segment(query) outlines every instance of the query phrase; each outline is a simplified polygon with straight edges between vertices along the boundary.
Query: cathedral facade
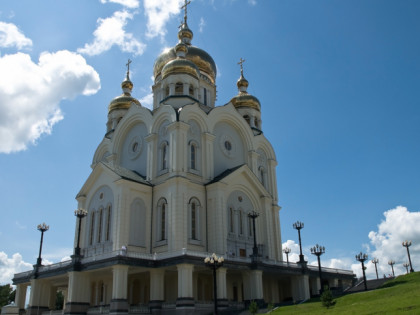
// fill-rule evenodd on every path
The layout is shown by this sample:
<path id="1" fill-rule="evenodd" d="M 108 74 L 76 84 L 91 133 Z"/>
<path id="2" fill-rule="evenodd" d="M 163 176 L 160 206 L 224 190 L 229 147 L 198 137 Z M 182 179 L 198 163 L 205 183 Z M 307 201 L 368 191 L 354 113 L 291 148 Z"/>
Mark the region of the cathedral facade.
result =
<path id="1" fill-rule="evenodd" d="M 304 300 L 319 293 L 320 286 L 317 267 L 308 266 L 304 263 L 287 263 L 283 261 L 278 201 L 275 170 L 277 163 L 274 149 L 264 135 L 261 118 L 261 105 L 258 99 L 247 92 L 248 82 L 244 77 L 242 62 L 237 94 L 224 106 L 215 106 L 216 92 L 216 64 L 206 51 L 192 45 L 193 32 L 188 28 L 186 16 L 178 33 L 178 43 L 171 49 L 158 56 L 154 65 L 153 109 L 149 110 L 131 95 L 133 84 L 130 79 L 129 62 L 125 80 L 121 84 L 122 94 L 111 101 L 108 107 L 107 130 L 93 157 L 92 171 L 77 196 L 78 207 L 87 211 L 78 218 L 75 230 L 75 253 L 70 261 L 48 266 L 35 266 L 33 271 L 16 274 L 13 281 L 17 287 L 16 306 L 20 313 L 24 312 L 27 287 L 31 287 L 27 314 L 37 314 L 54 309 L 55 295 L 58 290 L 65 293 L 64 314 L 193 313 L 208 313 L 212 311 L 215 295 L 219 309 L 242 309 L 253 299 L 261 303 L 275 303 Z M 323 280 L 332 287 L 343 287 L 352 281 L 353 272 L 323 268 Z M 217 268 L 209 268 L 209 259 L 204 259 L 214 253 L 223 259 Z"/>

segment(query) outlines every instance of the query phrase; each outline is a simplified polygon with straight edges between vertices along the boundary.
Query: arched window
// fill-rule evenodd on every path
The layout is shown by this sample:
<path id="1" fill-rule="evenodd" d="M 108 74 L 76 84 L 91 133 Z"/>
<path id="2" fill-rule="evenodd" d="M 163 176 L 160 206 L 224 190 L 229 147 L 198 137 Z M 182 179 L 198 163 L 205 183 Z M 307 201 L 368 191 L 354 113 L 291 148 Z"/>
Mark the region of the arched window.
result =
<path id="1" fill-rule="evenodd" d="M 167 223 L 168 215 L 168 211 L 167 204 L 166 200 L 163 198 L 159 200 L 158 205 L 157 227 L 157 241 L 159 242 L 168 240 L 167 239 L 167 227 L 168 221 Z"/>
<path id="2" fill-rule="evenodd" d="M 190 146 L 190 168 L 194 170 L 196 170 L 196 166 L 197 152 L 197 148 L 195 144 L 193 142 Z"/>
<path id="3" fill-rule="evenodd" d="M 182 95 L 183 93 L 183 83 L 179 82 L 177 82 L 175 86 L 175 95 Z"/>
<path id="4" fill-rule="evenodd" d="M 90 228 L 89 245 L 92 245 L 93 243 L 95 228 L 95 211 L 92 211 L 91 217 Z"/>
<path id="5" fill-rule="evenodd" d="M 239 227 L 239 234 L 242 235 L 243 235 L 243 214 L 241 209 L 239 212 L 239 221 L 238 219 L 239 223 L 238 221 Z"/>
<path id="6" fill-rule="evenodd" d="M 194 96 L 194 89 L 192 85 L 190 85 L 189 88 L 189 94 L 190 96 Z"/>
<path id="7" fill-rule="evenodd" d="M 194 198 L 192 198 L 189 203 L 189 239 L 193 241 L 197 241 L 201 239 L 200 234 L 200 208 L 201 210 L 200 204 L 198 200 Z"/>
<path id="8" fill-rule="evenodd" d="M 161 168 L 162 170 L 166 170 L 168 167 L 167 158 L 168 160 L 168 144 L 166 142 L 162 145 L 161 154 Z"/>
<path id="9" fill-rule="evenodd" d="M 230 232 L 233 233 L 234 233 L 234 211 L 232 207 L 230 207 L 229 210 L 229 218 Z"/>
<path id="10" fill-rule="evenodd" d="M 205 88 L 203 88 L 203 104 L 206 105 L 207 105 L 207 89 Z"/>
<path id="11" fill-rule="evenodd" d="M 250 117 L 247 115 L 245 115 L 244 118 L 248 124 L 248 125 L 252 124 L 250 122 Z"/>
<path id="12" fill-rule="evenodd" d="M 252 222 L 252 218 L 248 216 L 248 234 L 251 238 L 253 235 Z"/>
<path id="13" fill-rule="evenodd" d="M 106 231 L 105 240 L 108 241 L 110 240 L 111 224 L 111 205 L 108 205 L 107 210 L 106 228 Z"/>
<path id="14" fill-rule="evenodd" d="M 263 186 L 265 186 L 265 171 L 264 167 L 260 167 L 259 170 L 259 174 L 260 180 Z"/>
<path id="15" fill-rule="evenodd" d="M 169 86 L 166 86 L 165 91 L 165 96 L 168 97 L 169 95 L 170 90 Z"/>
<path id="16" fill-rule="evenodd" d="M 97 242 L 100 243 L 102 238 L 102 230 L 103 214 L 103 209 L 102 207 L 99 211 L 98 225 L 97 238 Z"/>

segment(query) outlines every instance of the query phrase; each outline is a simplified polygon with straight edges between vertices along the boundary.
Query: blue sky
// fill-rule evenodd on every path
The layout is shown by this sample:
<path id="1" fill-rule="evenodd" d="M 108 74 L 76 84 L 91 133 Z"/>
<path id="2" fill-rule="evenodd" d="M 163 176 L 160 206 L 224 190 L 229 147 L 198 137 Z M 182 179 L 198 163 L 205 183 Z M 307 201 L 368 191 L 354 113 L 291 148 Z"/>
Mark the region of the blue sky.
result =
<path id="1" fill-rule="evenodd" d="M 277 155 L 277 179 L 283 244 L 292 248 L 291 260 L 298 260 L 297 233 L 291 226 L 297 220 L 303 221 L 302 239 L 305 257 L 315 265 L 316 257 L 310 255 L 309 248 L 317 243 L 326 247 L 326 254 L 322 256 L 322 265 L 353 270 L 359 275 L 362 270 L 353 255 L 361 251 L 379 259 L 379 274 L 390 274 L 388 259 L 396 260 L 396 273 L 403 273 L 406 253 L 400 242 L 406 239 L 412 240 L 411 252 L 415 270 L 420 270 L 420 86 L 420 1 L 356 1 L 194 0 L 189 7 L 188 24 L 194 33 L 193 44 L 207 51 L 214 59 L 218 68 L 216 105 L 224 105 L 237 93 L 236 82 L 241 72 L 237 63 L 241 57 L 245 59 L 244 74 L 250 84 L 247 90 L 261 101 L 264 134 L 271 142 Z M 0 283 L 9 283 L 13 273 L 30 269 L 38 254 L 40 234 L 36 229 L 37 224 L 45 222 L 51 226 L 44 239 L 43 257 L 45 261 L 56 262 L 72 254 L 75 219 L 73 212 L 77 205 L 75 197 L 89 174 L 93 154 L 104 135 L 108 103 L 121 92 L 120 83 L 124 77 L 127 58 L 133 59 L 131 77 L 134 84 L 133 95 L 150 108 L 153 62 L 161 51 L 176 44 L 178 25 L 183 16 L 179 9 L 181 0 L 126 0 L 18 1 L 5 0 L 0 7 L 0 197 L 2 202 L 0 228 Z M 368 263 L 367 276 L 374 278 L 374 267 Z"/>

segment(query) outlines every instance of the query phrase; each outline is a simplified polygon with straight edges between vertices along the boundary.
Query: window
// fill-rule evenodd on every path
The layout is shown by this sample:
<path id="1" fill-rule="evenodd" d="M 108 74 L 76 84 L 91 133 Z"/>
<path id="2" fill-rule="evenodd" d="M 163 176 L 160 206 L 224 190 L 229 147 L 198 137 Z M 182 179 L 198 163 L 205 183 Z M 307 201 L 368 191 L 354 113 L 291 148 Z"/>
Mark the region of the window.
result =
<path id="1" fill-rule="evenodd" d="M 230 232 L 233 233 L 234 231 L 234 211 L 232 207 L 230 207 L 229 210 L 229 218 L 230 228 Z"/>
<path id="2" fill-rule="evenodd" d="M 190 149 L 190 158 L 191 166 L 190 164 L 191 169 L 196 170 L 196 159 L 197 149 L 195 144 L 191 144 Z"/>
<path id="3" fill-rule="evenodd" d="M 168 97 L 169 95 L 169 90 L 170 92 L 169 86 L 166 86 L 165 92 L 165 96 Z"/>
<path id="4" fill-rule="evenodd" d="M 167 235 L 168 213 L 168 209 L 166 200 L 163 198 L 159 200 L 157 210 L 157 224 L 156 237 L 158 244 L 156 245 L 160 245 L 166 243 L 161 241 L 167 241 Z"/>
<path id="5" fill-rule="evenodd" d="M 176 83 L 175 88 L 175 95 L 182 95 L 183 93 L 183 84 L 181 82 L 177 82 L 179 83 Z"/>
<path id="6" fill-rule="evenodd" d="M 242 235 L 243 235 L 243 216 L 242 211 L 239 211 L 239 234 Z"/>
<path id="7" fill-rule="evenodd" d="M 167 143 L 164 143 L 162 147 L 162 158 L 161 169 L 163 170 L 167 169 L 167 163 L 168 147 Z"/>
<path id="8" fill-rule="evenodd" d="M 197 215 L 196 211 L 197 211 L 196 207 L 196 203 L 194 201 L 191 205 L 191 239 L 195 240 L 196 238 L 197 240 L 196 231 L 197 233 L 196 224 L 196 215 Z"/>
<path id="9" fill-rule="evenodd" d="M 264 167 L 260 167 L 259 170 L 260 180 L 263 186 L 265 186 L 265 171 Z"/>
<path id="10" fill-rule="evenodd" d="M 189 88 L 189 94 L 190 96 L 194 96 L 194 89 L 192 85 L 190 85 Z"/>
<path id="11" fill-rule="evenodd" d="M 252 218 L 250 217 L 248 217 L 248 226 L 249 236 L 253 236 L 252 222 Z"/>
<path id="12" fill-rule="evenodd" d="M 204 105 L 207 105 L 207 89 L 205 88 L 203 88 L 203 101 Z"/>
<path id="13" fill-rule="evenodd" d="M 166 238 L 166 205 L 167 204 L 163 203 L 161 209 L 161 229 L 160 238 L 161 240 L 165 240 Z"/>
<path id="14" fill-rule="evenodd" d="M 102 234 L 102 227 L 103 215 L 103 211 L 102 207 L 99 211 L 99 215 L 98 228 L 98 233 L 97 242 L 99 243 L 101 242 Z"/>
<path id="15" fill-rule="evenodd" d="M 111 222 L 111 205 L 109 205 L 107 209 L 107 214 L 106 229 L 106 233 L 105 240 L 108 241 L 110 240 L 110 236 Z"/>
<path id="16" fill-rule="evenodd" d="M 250 125 L 250 117 L 247 115 L 245 115 L 244 118 L 249 125 Z"/>
<path id="17" fill-rule="evenodd" d="M 93 243 L 94 234 L 95 222 L 95 213 L 96 212 L 92 211 L 90 228 L 89 245 L 92 245 Z"/>

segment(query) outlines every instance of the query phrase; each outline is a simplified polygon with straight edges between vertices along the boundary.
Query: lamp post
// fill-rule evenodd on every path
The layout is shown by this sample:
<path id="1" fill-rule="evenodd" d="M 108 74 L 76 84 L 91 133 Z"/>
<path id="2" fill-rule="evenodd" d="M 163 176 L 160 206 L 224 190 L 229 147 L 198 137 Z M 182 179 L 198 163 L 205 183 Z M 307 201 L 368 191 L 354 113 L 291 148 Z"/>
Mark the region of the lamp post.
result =
<path id="1" fill-rule="evenodd" d="M 323 291 L 322 282 L 322 274 L 321 267 L 320 256 L 325 253 L 325 247 L 321 246 L 320 247 L 317 243 L 315 246 L 310 249 L 312 254 L 317 256 L 319 270 L 320 286 L 320 295 Z"/>
<path id="2" fill-rule="evenodd" d="M 254 211 L 252 211 L 248 213 L 248 217 L 252 219 L 253 223 L 253 238 L 254 242 L 253 253 L 253 261 L 255 262 L 258 256 L 258 249 L 256 241 L 255 224 L 255 220 L 259 215 L 259 213 L 253 210 Z"/>
<path id="3" fill-rule="evenodd" d="M 223 256 L 218 257 L 214 252 L 212 255 L 205 258 L 204 262 L 206 266 L 213 270 L 213 278 L 214 298 L 214 314 L 217 315 L 218 313 L 217 308 L 217 287 L 216 274 L 216 270 L 222 266 L 224 261 L 224 260 Z"/>
<path id="4" fill-rule="evenodd" d="M 87 215 L 87 211 L 81 208 L 78 209 L 74 211 L 74 215 L 78 218 L 78 232 L 77 241 L 77 245 L 75 249 L 75 256 L 80 256 L 80 242 L 81 224 L 82 218 L 86 216 Z"/>
<path id="5" fill-rule="evenodd" d="M 286 254 L 287 264 L 289 264 L 289 260 L 288 255 L 291 251 L 291 249 L 287 247 L 286 246 L 283 250 L 284 253 Z"/>
<path id="6" fill-rule="evenodd" d="M 405 247 L 406 247 L 407 251 L 407 254 L 409 259 L 410 269 L 410 273 L 414 272 L 414 269 L 413 269 L 410 255 L 409 248 L 411 245 L 412 244 L 411 241 L 407 241 L 407 240 L 401 244 Z"/>
<path id="7" fill-rule="evenodd" d="M 297 230 L 298 232 L 299 242 L 300 250 L 299 261 L 300 263 L 304 263 L 304 257 L 302 253 L 301 238 L 300 230 L 304 227 L 304 223 L 299 221 L 298 221 L 293 224 L 293 228 Z"/>
<path id="8" fill-rule="evenodd" d="M 44 232 L 46 232 L 49 228 L 49 226 L 44 223 L 37 225 L 37 228 L 41 233 L 40 247 L 39 251 L 39 255 L 37 259 L 37 264 L 36 264 L 38 267 L 42 265 L 41 263 L 42 261 L 41 255 L 43 242 L 43 238 Z"/>
<path id="9" fill-rule="evenodd" d="M 375 268 L 377 279 L 379 279 L 378 275 L 377 266 L 378 262 L 379 264 L 379 260 L 377 258 L 373 258 L 371 262 L 375 265 Z"/>
<path id="10" fill-rule="evenodd" d="M 391 266 L 392 270 L 393 277 L 395 277 L 393 265 L 395 264 L 395 261 L 394 260 L 390 260 L 389 259 L 388 264 Z"/>
<path id="11" fill-rule="evenodd" d="M 408 272 L 409 263 L 405 262 L 407 263 L 403 263 L 403 265 L 406 269 L 406 273 L 408 274 L 409 270 Z"/>
<path id="12" fill-rule="evenodd" d="M 357 261 L 361 262 L 362 266 L 363 275 L 365 291 L 367 291 L 367 285 L 365 272 L 364 261 L 366 261 L 368 259 L 368 255 L 361 252 L 355 256 L 356 260 L 359 260 Z"/>

